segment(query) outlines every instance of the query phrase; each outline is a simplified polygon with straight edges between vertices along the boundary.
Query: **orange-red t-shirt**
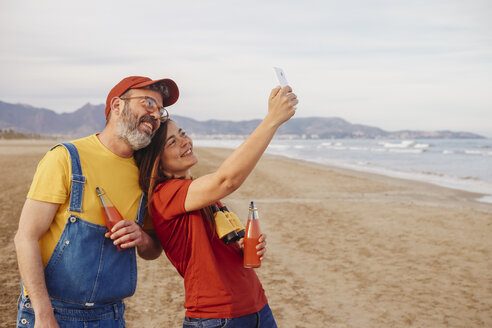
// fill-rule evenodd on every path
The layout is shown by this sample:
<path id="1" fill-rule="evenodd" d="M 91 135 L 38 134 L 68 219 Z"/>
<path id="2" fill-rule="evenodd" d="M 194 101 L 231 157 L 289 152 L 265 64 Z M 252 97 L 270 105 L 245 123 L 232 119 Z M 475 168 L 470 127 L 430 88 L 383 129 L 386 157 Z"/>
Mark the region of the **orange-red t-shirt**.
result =
<path id="1" fill-rule="evenodd" d="M 192 180 L 173 179 L 158 185 L 155 191 L 151 208 L 154 227 L 161 244 L 167 256 L 180 274 L 184 277 L 186 316 L 200 318 L 233 318 L 253 313 L 262 309 L 268 303 L 263 289 L 254 269 L 243 268 L 243 259 L 241 251 L 237 243 L 225 244 L 216 236 L 206 218 L 202 217 L 201 211 L 185 212 L 184 205 L 188 189 Z"/>

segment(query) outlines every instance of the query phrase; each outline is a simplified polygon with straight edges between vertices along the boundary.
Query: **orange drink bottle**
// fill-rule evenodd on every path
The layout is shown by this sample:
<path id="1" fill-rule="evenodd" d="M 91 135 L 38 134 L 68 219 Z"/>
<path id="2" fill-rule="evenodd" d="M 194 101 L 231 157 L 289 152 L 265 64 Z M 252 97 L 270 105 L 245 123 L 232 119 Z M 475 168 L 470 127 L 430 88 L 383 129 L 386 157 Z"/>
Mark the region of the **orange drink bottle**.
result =
<path id="1" fill-rule="evenodd" d="M 117 209 L 113 204 L 103 189 L 104 188 L 96 187 L 96 191 L 99 198 L 101 202 L 101 208 L 105 221 L 107 227 L 110 232 L 115 224 L 123 219 L 121 215 Z M 120 245 L 116 245 L 119 251 L 121 251 Z"/>
<path id="2" fill-rule="evenodd" d="M 257 254 L 256 246 L 258 245 L 258 241 L 261 234 L 259 222 L 258 210 L 255 206 L 253 201 L 251 201 L 249 209 L 249 213 L 248 218 L 244 240 L 244 259 L 243 263 L 244 267 L 249 268 L 256 268 L 260 267 L 261 263 L 260 258 Z"/>

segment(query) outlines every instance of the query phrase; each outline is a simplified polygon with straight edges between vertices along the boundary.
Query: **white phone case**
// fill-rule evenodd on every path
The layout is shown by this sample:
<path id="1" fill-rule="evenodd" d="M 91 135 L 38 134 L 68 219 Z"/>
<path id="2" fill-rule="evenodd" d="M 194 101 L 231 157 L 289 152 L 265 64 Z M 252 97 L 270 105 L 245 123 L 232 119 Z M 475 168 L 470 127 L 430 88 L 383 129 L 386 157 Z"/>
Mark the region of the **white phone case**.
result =
<path id="1" fill-rule="evenodd" d="M 288 85 L 288 83 L 284 72 L 282 68 L 274 67 L 275 72 L 278 80 L 281 87 Z"/>

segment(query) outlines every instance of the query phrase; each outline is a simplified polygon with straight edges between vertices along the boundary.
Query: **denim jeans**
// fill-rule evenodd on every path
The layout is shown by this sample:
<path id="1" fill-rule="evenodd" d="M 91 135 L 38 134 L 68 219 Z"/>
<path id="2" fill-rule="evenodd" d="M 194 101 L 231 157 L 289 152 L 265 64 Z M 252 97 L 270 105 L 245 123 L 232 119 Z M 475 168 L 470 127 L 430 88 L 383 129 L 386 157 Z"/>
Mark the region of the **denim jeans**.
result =
<path id="1" fill-rule="evenodd" d="M 125 306 L 123 302 L 116 303 L 94 308 L 81 308 L 65 307 L 58 302 L 53 305 L 54 314 L 60 328 L 125 328 L 125 323 L 124 316 Z M 21 296 L 18 303 L 17 328 L 30 328 L 34 327 L 35 321 L 35 317 L 29 297 Z"/>
<path id="2" fill-rule="evenodd" d="M 196 318 L 191 318 L 185 317 L 183 324 L 183 328 L 253 328 L 278 328 L 268 303 L 259 312 L 235 318 L 210 319 Z"/>

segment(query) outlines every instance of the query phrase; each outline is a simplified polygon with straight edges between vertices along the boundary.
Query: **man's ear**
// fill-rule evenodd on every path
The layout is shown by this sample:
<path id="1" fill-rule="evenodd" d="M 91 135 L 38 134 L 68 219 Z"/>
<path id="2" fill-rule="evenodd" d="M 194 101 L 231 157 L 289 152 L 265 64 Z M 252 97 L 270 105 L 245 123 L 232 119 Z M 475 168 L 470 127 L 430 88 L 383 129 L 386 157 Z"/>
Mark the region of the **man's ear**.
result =
<path id="1" fill-rule="evenodd" d="M 113 97 L 111 100 L 110 105 L 111 103 L 111 112 L 115 115 L 119 116 L 124 107 L 124 102 L 121 98 L 117 97 Z"/>

